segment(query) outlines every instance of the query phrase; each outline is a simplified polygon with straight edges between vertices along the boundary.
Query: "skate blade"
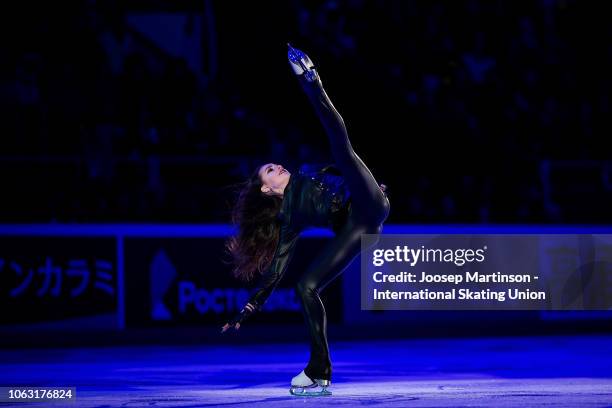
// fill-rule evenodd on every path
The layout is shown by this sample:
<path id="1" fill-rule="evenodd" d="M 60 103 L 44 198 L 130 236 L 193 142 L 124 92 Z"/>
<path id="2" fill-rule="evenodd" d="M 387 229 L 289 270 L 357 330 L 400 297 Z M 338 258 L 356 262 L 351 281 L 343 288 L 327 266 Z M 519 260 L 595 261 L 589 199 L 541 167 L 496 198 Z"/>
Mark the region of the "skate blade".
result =
<path id="1" fill-rule="evenodd" d="M 327 390 L 327 388 L 323 388 L 319 390 L 311 390 L 312 386 L 310 387 L 291 387 L 290 394 L 296 396 L 309 397 L 328 396 L 332 395 L 331 391 Z"/>

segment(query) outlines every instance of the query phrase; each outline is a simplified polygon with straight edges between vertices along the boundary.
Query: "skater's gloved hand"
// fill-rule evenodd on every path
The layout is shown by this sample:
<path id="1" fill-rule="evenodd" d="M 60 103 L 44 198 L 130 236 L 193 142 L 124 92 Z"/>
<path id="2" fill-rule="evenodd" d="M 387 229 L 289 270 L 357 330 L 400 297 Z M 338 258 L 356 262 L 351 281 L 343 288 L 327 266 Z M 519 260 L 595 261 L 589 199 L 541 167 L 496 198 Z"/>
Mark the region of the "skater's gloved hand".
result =
<path id="1" fill-rule="evenodd" d="M 233 326 L 237 331 L 239 329 L 241 324 L 245 320 L 252 314 L 257 310 L 256 306 L 248 302 L 242 310 L 241 310 L 239 314 L 234 317 L 231 321 L 225 324 L 222 328 L 221 333 L 223 333 Z"/>
<path id="2" fill-rule="evenodd" d="M 288 56 L 289 62 L 295 74 L 299 76 L 303 76 L 308 82 L 320 81 L 318 74 L 315 69 L 313 62 L 311 60 L 305 53 L 298 49 L 294 48 L 288 43 L 289 50 L 288 51 Z"/>

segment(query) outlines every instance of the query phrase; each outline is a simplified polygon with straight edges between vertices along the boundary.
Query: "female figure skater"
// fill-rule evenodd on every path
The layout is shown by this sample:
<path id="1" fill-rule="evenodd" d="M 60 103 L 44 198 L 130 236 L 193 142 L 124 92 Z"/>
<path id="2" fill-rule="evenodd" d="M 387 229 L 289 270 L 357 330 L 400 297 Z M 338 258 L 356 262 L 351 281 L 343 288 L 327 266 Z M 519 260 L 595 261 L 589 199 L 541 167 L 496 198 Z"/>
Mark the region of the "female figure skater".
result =
<path id="1" fill-rule="evenodd" d="M 222 333 L 232 327 L 237 330 L 246 318 L 261 308 L 282 277 L 293 253 L 293 249 L 300 232 L 309 226 L 330 227 L 336 234 L 308 268 L 296 286 L 310 334 L 310 360 L 305 369 L 291 381 L 291 393 L 295 395 L 331 395 L 327 388 L 331 383 L 331 363 L 326 331 L 326 312 L 318 294 L 346 268 L 361 250 L 360 238 L 362 234 L 379 234 L 390 210 L 390 204 L 383 185 L 379 185 L 368 168 L 353 150 L 343 120 L 330 101 L 312 62 L 307 55 L 289 45 L 289 62 L 320 119 L 328 136 L 335 164 L 313 171 L 307 171 L 305 166 L 296 174 L 292 174 L 279 164 L 269 163 L 257 168 L 240 193 L 232 216 L 240 232 L 226 243 L 235 263 L 234 273 L 241 278 L 252 279 L 257 272 L 264 271 L 258 285 L 246 305 L 234 319 L 223 326 Z"/>

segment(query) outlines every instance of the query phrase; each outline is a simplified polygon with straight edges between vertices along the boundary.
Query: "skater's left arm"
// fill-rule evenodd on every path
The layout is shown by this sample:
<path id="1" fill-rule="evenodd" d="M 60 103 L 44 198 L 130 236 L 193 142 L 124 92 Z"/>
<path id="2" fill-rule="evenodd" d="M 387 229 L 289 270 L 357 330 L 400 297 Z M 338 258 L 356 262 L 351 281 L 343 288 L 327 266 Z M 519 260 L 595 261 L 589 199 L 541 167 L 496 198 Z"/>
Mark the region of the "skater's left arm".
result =
<path id="1" fill-rule="evenodd" d="M 267 270 L 263 273 L 257 286 L 252 292 L 249 302 L 254 305 L 260 310 L 282 278 L 291 258 L 299 234 L 287 226 L 283 225 L 280 230 L 279 239 L 273 258 L 270 265 Z"/>
<path id="2" fill-rule="evenodd" d="M 238 315 L 230 322 L 223 326 L 222 331 L 223 333 L 230 327 L 235 327 L 237 330 L 243 322 L 251 315 L 262 308 L 269 297 L 280 281 L 289 263 L 295 247 L 299 234 L 287 226 L 283 225 L 280 230 L 279 239 L 271 264 L 261 277 L 248 302 Z"/>

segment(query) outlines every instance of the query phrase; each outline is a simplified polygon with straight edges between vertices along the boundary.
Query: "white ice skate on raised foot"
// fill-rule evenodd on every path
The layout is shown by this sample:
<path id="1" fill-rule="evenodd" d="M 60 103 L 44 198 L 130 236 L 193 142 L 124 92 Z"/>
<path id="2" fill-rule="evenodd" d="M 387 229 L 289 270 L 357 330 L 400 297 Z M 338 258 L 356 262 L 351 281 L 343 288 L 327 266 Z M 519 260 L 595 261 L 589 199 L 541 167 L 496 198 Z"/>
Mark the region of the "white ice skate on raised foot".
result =
<path id="1" fill-rule="evenodd" d="M 300 374 L 292 379 L 290 393 L 297 396 L 327 396 L 333 394 L 326 389 L 332 383 L 328 380 L 320 379 L 311 380 L 303 371 Z"/>

